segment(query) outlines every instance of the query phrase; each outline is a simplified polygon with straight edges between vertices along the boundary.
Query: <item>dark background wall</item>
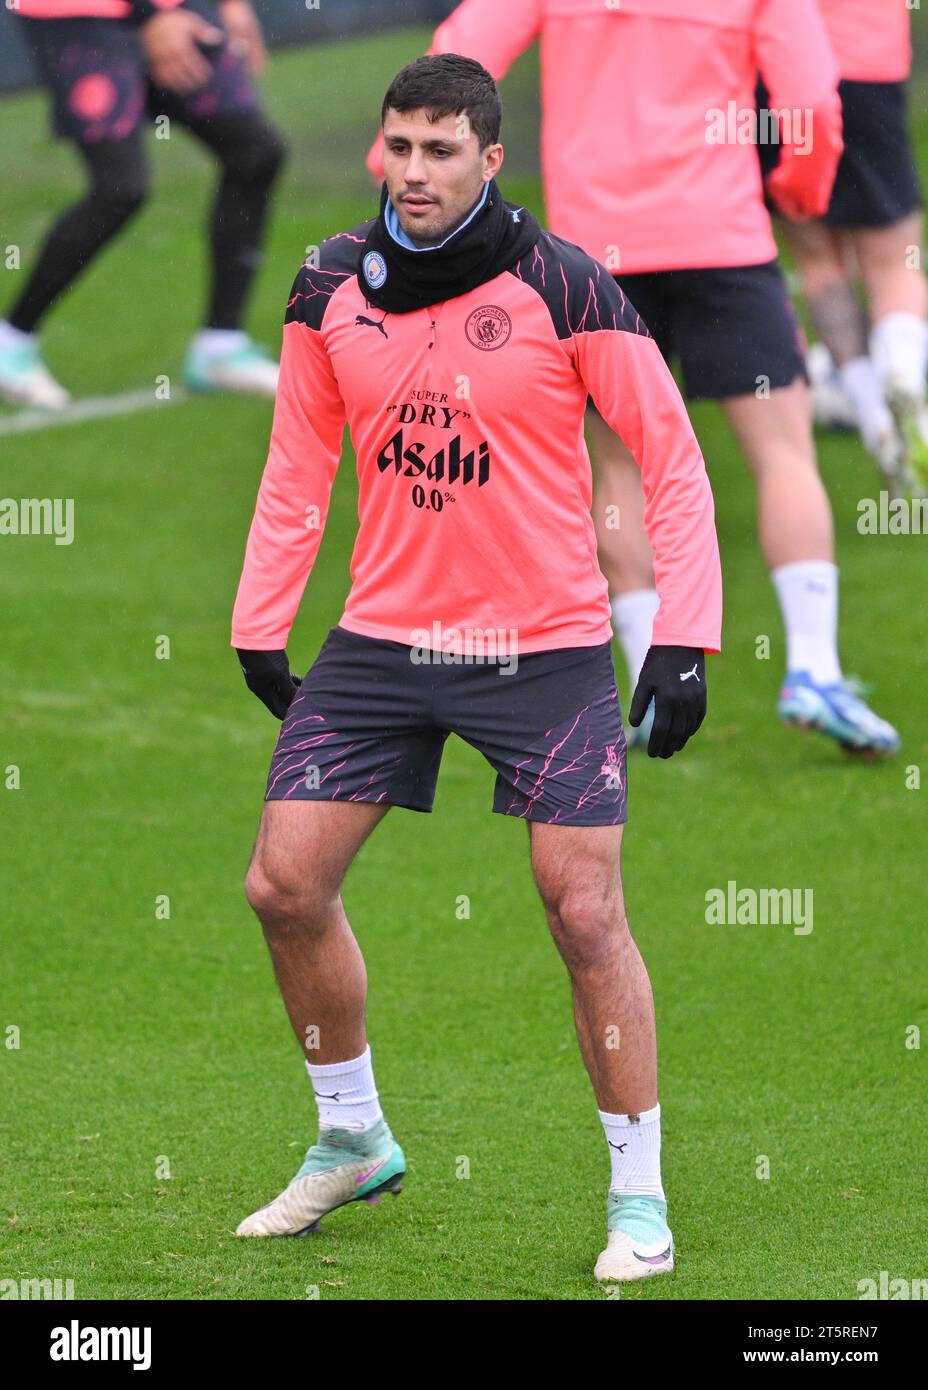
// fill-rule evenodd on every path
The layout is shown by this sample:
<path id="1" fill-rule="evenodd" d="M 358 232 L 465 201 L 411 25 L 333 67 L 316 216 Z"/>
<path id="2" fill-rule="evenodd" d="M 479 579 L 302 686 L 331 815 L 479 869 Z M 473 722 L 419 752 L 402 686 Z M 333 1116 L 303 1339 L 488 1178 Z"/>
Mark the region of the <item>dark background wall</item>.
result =
<path id="1" fill-rule="evenodd" d="M 278 47 L 333 39 L 363 31 L 372 32 L 402 25 L 435 24 L 456 8 L 457 0 L 322 0 L 318 9 L 307 9 L 304 0 L 252 0 L 260 16 L 271 46 Z M 0 91 L 32 85 L 34 79 L 32 69 L 23 47 L 19 23 L 0 0 Z"/>

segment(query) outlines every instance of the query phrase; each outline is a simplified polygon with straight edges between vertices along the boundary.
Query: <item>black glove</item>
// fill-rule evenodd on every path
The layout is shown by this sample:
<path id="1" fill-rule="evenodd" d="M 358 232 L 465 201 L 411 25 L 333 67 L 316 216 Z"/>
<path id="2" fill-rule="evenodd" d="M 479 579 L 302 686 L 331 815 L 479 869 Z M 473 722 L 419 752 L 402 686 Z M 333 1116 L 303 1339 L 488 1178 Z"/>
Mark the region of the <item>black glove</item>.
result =
<path id="1" fill-rule="evenodd" d="M 706 711 L 705 657 L 702 649 L 676 646 L 652 646 L 647 653 L 629 711 L 629 723 L 636 728 L 640 725 L 653 698 L 655 705 L 654 722 L 647 749 L 649 757 L 668 758 L 681 749 L 702 724 Z"/>
<path id="2" fill-rule="evenodd" d="M 291 675 L 286 650 L 262 651 L 236 650 L 247 686 L 267 707 L 278 719 L 283 720 L 289 706 L 301 683 L 301 678 Z"/>

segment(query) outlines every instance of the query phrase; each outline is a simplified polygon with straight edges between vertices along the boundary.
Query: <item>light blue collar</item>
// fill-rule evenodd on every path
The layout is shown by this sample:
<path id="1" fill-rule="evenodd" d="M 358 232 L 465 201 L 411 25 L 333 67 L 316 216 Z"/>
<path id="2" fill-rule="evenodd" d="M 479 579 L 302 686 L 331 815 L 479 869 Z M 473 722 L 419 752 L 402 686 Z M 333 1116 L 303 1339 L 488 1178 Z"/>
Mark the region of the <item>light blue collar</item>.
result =
<path id="1" fill-rule="evenodd" d="M 401 227 L 396 210 L 389 195 L 386 202 L 384 214 L 387 231 L 396 243 L 409 250 L 426 252 L 440 249 L 469 224 L 484 205 L 488 195 L 490 184 L 485 182 L 482 196 L 466 220 L 451 232 L 442 242 L 435 246 L 418 247 Z"/>

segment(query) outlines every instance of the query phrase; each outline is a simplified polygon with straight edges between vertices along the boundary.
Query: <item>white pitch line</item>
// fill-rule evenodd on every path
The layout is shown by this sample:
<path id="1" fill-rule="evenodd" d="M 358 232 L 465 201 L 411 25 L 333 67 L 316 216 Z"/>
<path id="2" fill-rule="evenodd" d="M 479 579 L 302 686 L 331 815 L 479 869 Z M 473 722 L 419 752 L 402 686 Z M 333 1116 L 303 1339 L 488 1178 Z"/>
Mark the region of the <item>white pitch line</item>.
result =
<path id="1" fill-rule="evenodd" d="M 184 388 L 172 386 L 171 395 L 167 400 L 156 398 L 154 387 L 110 396 L 89 397 L 78 400 L 59 410 L 23 409 L 13 414 L 0 416 L 0 436 L 43 430 L 86 421 L 121 416 L 175 404 L 187 399 L 189 394 Z"/>

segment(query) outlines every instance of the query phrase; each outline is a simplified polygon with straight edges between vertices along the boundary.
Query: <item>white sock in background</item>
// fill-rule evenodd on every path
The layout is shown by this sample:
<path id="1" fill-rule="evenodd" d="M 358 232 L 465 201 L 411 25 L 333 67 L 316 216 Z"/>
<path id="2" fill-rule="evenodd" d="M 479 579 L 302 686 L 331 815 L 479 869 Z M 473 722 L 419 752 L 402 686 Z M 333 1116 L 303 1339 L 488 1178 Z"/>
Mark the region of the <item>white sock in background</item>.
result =
<path id="1" fill-rule="evenodd" d="M 867 356 L 860 356 L 844 364 L 838 373 L 842 388 L 854 407 L 864 445 L 872 451 L 883 436 L 894 430 L 894 423 L 873 360 Z"/>
<path id="2" fill-rule="evenodd" d="M 609 1149 L 612 1172 L 610 1192 L 647 1195 L 661 1198 L 665 1197 L 660 1171 L 660 1104 L 637 1116 L 617 1115 L 599 1111 Z"/>
<path id="3" fill-rule="evenodd" d="M 363 1054 L 355 1059 L 329 1064 L 306 1063 L 318 1106 L 320 1129 L 337 1128 L 360 1131 L 371 1127 L 383 1116 L 374 1079 L 369 1045 Z"/>
<path id="4" fill-rule="evenodd" d="M 12 348 L 23 347 L 30 344 L 34 344 L 36 340 L 36 335 L 19 330 L 5 320 L 0 320 L 0 348 Z"/>
<path id="5" fill-rule="evenodd" d="M 883 384 L 896 383 L 914 400 L 924 401 L 926 393 L 926 373 L 928 369 L 928 323 L 917 315 L 903 312 L 896 312 L 884 316 L 875 323 L 871 331 L 870 342 L 871 354 L 880 380 Z"/>
<path id="6" fill-rule="evenodd" d="M 838 570 L 833 563 L 821 561 L 806 561 L 779 566 L 770 572 L 780 603 L 787 640 L 787 668 L 788 672 L 807 671 L 817 684 L 833 684 L 841 679 L 841 670 L 837 650 Z"/>
<path id="7" fill-rule="evenodd" d="M 248 334 L 241 330 L 211 329 L 202 329 L 194 335 L 191 346 L 192 350 L 208 358 L 222 357 L 247 345 L 250 340 Z"/>
<path id="8" fill-rule="evenodd" d="M 613 598 L 611 604 L 615 631 L 629 671 L 630 683 L 626 704 L 630 704 L 646 654 L 651 644 L 653 618 L 659 606 L 658 593 L 653 589 L 642 589 L 624 593 Z"/>

